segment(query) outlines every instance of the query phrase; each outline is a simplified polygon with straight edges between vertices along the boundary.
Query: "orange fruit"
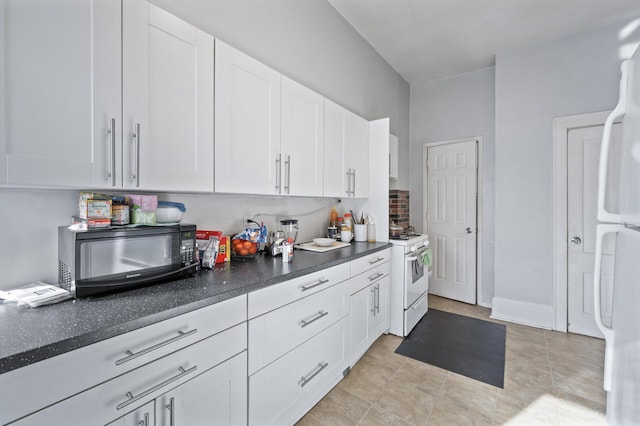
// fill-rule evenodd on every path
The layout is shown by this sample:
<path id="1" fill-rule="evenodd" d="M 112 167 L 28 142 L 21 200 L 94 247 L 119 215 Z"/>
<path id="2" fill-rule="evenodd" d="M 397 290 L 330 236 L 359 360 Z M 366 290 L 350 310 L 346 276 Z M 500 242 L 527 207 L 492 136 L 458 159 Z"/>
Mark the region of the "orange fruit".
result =
<path id="1" fill-rule="evenodd" d="M 249 254 L 248 250 L 243 248 L 239 250 L 238 249 L 238 254 L 242 256 L 245 256 Z"/>
<path id="2" fill-rule="evenodd" d="M 249 254 L 253 254 L 257 252 L 257 248 L 255 244 L 252 244 L 250 248 L 248 250 Z"/>
<path id="3" fill-rule="evenodd" d="M 249 241 L 244 241 L 243 245 L 243 249 L 244 248 L 248 250 L 252 247 L 253 247 L 253 243 Z"/>

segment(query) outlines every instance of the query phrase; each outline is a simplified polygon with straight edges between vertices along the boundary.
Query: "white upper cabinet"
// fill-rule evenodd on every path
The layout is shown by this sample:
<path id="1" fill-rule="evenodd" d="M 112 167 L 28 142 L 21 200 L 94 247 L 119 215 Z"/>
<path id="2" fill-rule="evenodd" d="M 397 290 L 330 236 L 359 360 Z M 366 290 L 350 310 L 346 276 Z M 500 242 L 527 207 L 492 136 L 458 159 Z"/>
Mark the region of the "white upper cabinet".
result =
<path id="1" fill-rule="evenodd" d="M 279 194 L 281 189 L 280 174 L 284 166 L 280 151 L 280 139 L 281 75 L 269 67 L 216 39 L 215 99 L 215 192 L 269 194 Z"/>
<path id="2" fill-rule="evenodd" d="M 398 150 L 399 148 L 398 137 L 390 133 L 389 138 L 389 178 L 397 181 L 398 175 Z"/>
<path id="3" fill-rule="evenodd" d="M 286 195 L 323 196 L 324 120 L 324 97 L 292 80 L 282 76 L 282 134 L 281 151 L 283 166 L 281 177 L 282 185 L 281 194 Z"/>
<path id="4" fill-rule="evenodd" d="M 83 186 L 106 186 L 116 182 L 120 164 L 120 152 L 116 146 L 120 138 L 121 110 L 121 6 L 119 1 L 99 1 L 73 0 L 49 2 L 20 0 L 1 0 L 0 15 L 4 14 L 1 34 L 0 86 L 4 85 L 0 105 L 2 116 L 0 131 L 3 176 L 0 181 L 12 185 Z"/>
<path id="5" fill-rule="evenodd" d="M 7 164 L 0 182 L 9 184 L 109 188 L 131 188 L 167 190 L 213 191 L 213 37 L 180 20 L 143 0 L 70 0 L 50 2 L 17 0 L 1 0 L 0 9 L 4 13 L 0 70 L 6 83 L 0 108 L 4 146 L 0 145 Z"/>
<path id="6" fill-rule="evenodd" d="M 128 0 L 123 2 L 123 163 L 123 187 L 162 190 L 213 191 L 213 171 L 214 131 L 213 127 L 214 83 L 214 41 L 213 37 L 144 0 Z"/>
<path id="7" fill-rule="evenodd" d="M 369 156 L 368 127 L 368 122 L 364 119 L 342 107 L 328 100 L 325 100 L 325 126 L 324 195 L 331 197 L 350 197 L 367 198 L 369 192 L 368 183 L 369 179 L 368 160 Z"/>

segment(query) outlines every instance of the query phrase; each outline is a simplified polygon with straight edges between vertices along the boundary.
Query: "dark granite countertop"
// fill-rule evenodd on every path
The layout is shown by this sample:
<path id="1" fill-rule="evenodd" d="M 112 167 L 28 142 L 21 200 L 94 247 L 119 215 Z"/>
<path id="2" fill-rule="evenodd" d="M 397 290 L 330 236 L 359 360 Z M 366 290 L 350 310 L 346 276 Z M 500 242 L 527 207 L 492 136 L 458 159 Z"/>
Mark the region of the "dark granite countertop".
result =
<path id="1" fill-rule="evenodd" d="M 217 265 L 214 270 L 203 270 L 190 277 L 99 297 L 70 300 L 53 305 L 33 309 L 11 303 L 0 304 L 0 374 L 170 318 L 269 286 L 339 264 L 391 247 L 389 243 L 362 243 L 358 242 L 344 248 L 324 253 L 296 250 L 292 264 L 283 264 L 280 256 L 274 258 L 266 254 L 259 254 L 256 258 Z"/>

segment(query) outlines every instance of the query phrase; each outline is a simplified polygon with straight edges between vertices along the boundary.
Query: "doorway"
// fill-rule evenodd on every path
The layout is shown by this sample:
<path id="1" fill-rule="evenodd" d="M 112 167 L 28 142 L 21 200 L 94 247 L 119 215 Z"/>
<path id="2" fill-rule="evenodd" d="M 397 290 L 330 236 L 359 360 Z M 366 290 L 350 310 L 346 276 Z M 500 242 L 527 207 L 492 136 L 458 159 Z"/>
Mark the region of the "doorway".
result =
<path id="1" fill-rule="evenodd" d="M 481 200 L 479 188 L 481 164 L 481 140 L 477 138 L 423 144 L 423 213 L 424 228 L 429 238 L 433 253 L 433 261 L 428 293 L 476 305 L 481 293 L 480 276 L 481 230 L 479 226 L 481 214 Z"/>
<path id="2" fill-rule="evenodd" d="M 593 272 L 596 218 L 597 179 L 603 124 L 609 112 L 601 112 L 554 119 L 554 245 L 553 260 L 555 299 L 555 330 L 572 332 L 597 337 L 603 337 L 595 324 L 593 312 Z M 602 285 L 602 309 L 605 322 L 607 314 L 611 314 L 614 251 L 615 241 L 613 235 L 604 241 Z M 621 136 L 619 125 L 613 125 L 612 142 Z M 615 203 L 615 199 L 611 198 L 606 203 Z M 616 169 L 615 165 L 610 165 L 609 169 Z M 608 194 L 616 194 L 613 190 Z"/>

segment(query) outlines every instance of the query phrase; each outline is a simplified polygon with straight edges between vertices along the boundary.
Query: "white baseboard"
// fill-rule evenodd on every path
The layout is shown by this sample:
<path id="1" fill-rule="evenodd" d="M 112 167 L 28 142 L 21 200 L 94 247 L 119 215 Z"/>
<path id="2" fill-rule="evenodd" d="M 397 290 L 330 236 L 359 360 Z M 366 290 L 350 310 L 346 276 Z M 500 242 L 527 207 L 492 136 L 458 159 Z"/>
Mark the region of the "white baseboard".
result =
<path id="1" fill-rule="evenodd" d="M 494 297 L 492 305 L 492 311 L 491 318 L 525 325 L 545 329 L 552 330 L 554 325 L 555 311 L 554 307 L 550 305 L 545 305 Z"/>

